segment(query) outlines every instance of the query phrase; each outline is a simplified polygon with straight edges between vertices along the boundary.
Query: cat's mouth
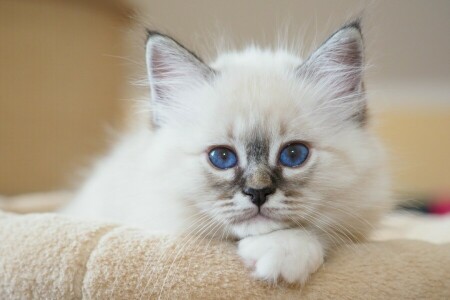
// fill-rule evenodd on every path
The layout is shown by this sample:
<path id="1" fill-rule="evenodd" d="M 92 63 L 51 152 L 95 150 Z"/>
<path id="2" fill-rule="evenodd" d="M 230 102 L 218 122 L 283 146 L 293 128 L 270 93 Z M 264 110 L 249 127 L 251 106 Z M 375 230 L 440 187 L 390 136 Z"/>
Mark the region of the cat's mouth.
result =
<path id="1" fill-rule="evenodd" d="M 232 218 L 231 222 L 234 224 L 246 223 L 251 222 L 271 221 L 276 221 L 276 219 L 270 216 L 259 210 L 254 212 L 245 214 L 238 216 Z"/>
<path id="2" fill-rule="evenodd" d="M 232 225 L 229 227 L 235 235 L 240 238 L 248 236 L 263 234 L 271 232 L 277 230 L 288 228 L 289 224 L 283 221 L 277 213 L 273 211 L 268 207 L 264 207 L 261 209 L 254 207 L 252 208 L 248 208 L 240 211 L 240 213 L 233 216 L 232 218 L 228 219 L 228 225 Z"/>
<path id="3" fill-rule="evenodd" d="M 260 212 L 253 217 L 249 219 L 249 221 L 253 220 L 258 221 L 273 220 L 271 221 L 275 220 L 271 217 L 264 214 Z"/>

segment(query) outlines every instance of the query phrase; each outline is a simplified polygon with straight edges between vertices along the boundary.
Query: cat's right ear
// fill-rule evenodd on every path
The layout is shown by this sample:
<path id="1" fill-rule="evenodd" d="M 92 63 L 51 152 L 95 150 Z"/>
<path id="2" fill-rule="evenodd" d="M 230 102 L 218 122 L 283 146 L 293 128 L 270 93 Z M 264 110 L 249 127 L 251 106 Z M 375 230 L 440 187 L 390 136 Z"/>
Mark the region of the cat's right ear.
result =
<path id="1" fill-rule="evenodd" d="M 192 52 L 173 39 L 163 34 L 152 31 L 148 31 L 148 37 L 146 45 L 146 60 L 148 75 L 151 91 L 152 103 L 152 107 L 154 122 L 157 127 L 161 126 L 164 121 L 164 116 L 172 105 L 176 106 L 175 101 L 180 101 L 179 97 L 185 90 L 204 83 L 212 78 L 214 71 Z"/>

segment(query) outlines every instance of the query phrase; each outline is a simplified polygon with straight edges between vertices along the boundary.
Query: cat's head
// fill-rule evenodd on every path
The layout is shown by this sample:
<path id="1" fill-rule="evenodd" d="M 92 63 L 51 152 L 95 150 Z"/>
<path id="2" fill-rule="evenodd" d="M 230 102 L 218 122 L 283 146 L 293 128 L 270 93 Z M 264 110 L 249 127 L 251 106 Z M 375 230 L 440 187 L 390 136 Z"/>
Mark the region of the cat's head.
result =
<path id="1" fill-rule="evenodd" d="M 152 97 L 152 108 L 156 140 L 164 163 L 174 171 L 172 193 L 178 193 L 181 200 L 198 209 L 200 214 L 221 225 L 240 237 L 268 232 L 282 228 L 302 226 L 322 228 L 335 225 L 373 208 L 372 198 L 380 196 L 382 185 L 380 149 L 367 128 L 366 100 L 362 79 L 364 66 L 363 41 L 359 24 L 355 22 L 345 26 L 336 32 L 304 61 L 294 55 L 282 50 L 273 51 L 250 48 L 241 52 L 228 52 L 221 55 L 210 66 L 170 37 L 150 31 L 147 46 L 147 64 Z"/>

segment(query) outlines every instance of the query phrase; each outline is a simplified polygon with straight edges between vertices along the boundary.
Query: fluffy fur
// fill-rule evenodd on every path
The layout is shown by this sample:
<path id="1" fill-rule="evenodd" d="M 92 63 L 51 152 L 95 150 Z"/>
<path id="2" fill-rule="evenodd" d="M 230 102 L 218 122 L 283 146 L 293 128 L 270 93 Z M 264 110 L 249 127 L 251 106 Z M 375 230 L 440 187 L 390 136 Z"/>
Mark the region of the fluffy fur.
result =
<path id="1" fill-rule="evenodd" d="M 152 96 L 154 131 L 145 123 L 141 129 L 125 136 L 111 154 L 100 161 L 74 202 L 65 210 L 73 214 L 106 218 L 146 228 L 153 231 L 186 232 L 203 236 L 218 237 L 231 236 L 238 239 L 238 253 L 258 278 L 275 281 L 281 278 L 289 282 L 303 283 L 323 262 L 327 251 L 341 244 L 361 240 L 387 206 L 388 182 L 384 168 L 382 150 L 367 126 L 366 102 L 362 79 L 364 65 L 363 42 L 359 25 L 356 21 L 338 30 L 304 62 L 296 56 L 283 50 L 271 51 L 253 47 L 240 52 L 223 53 L 209 66 L 171 38 L 151 31 L 147 44 L 147 64 Z M 301 141 L 310 147 L 310 156 L 304 164 L 296 168 L 283 167 L 277 162 L 281 147 L 292 141 Z M 226 170 L 215 169 L 208 160 L 208 150 L 215 145 L 225 145 L 236 151 L 239 166 Z M 272 186 L 275 191 L 259 210 L 242 191 L 244 187 L 261 188 Z"/>

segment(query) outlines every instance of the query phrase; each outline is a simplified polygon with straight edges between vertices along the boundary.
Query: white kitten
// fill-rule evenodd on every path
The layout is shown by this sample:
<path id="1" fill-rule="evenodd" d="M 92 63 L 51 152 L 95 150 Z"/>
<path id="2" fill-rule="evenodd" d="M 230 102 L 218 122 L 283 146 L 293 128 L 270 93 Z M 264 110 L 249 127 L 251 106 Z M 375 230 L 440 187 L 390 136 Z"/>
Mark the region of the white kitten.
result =
<path id="1" fill-rule="evenodd" d="M 304 283 L 321 265 L 327 252 L 341 243 L 362 240 L 383 210 L 389 197 L 387 177 L 383 168 L 382 150 L 367 127 L 366 100 L 362 81 L 363 61 L 363 43 L 359 22 L 353 22 L 337 31 L 305 61 L 283 50 L 271 51 L 250 48 L 242 52 L 224 53 L 210 66 L 172 39 L 159 33 L 150 32 L 147 44 L 147 64 L 152 97 L 153 131 L 147 123 L 139 130 L 124 137 L 112 153 L 99 163 L 73 203 L 67 208 L 67 212 L 86 216 L 103 217 L 156 230 L 175 232 L 187 231 L 193 234 L 216 236 L 231 235 L 240 240 L 238 252 L 257 277 L 272 281 L 282 278 L 287 281 Z"/>

